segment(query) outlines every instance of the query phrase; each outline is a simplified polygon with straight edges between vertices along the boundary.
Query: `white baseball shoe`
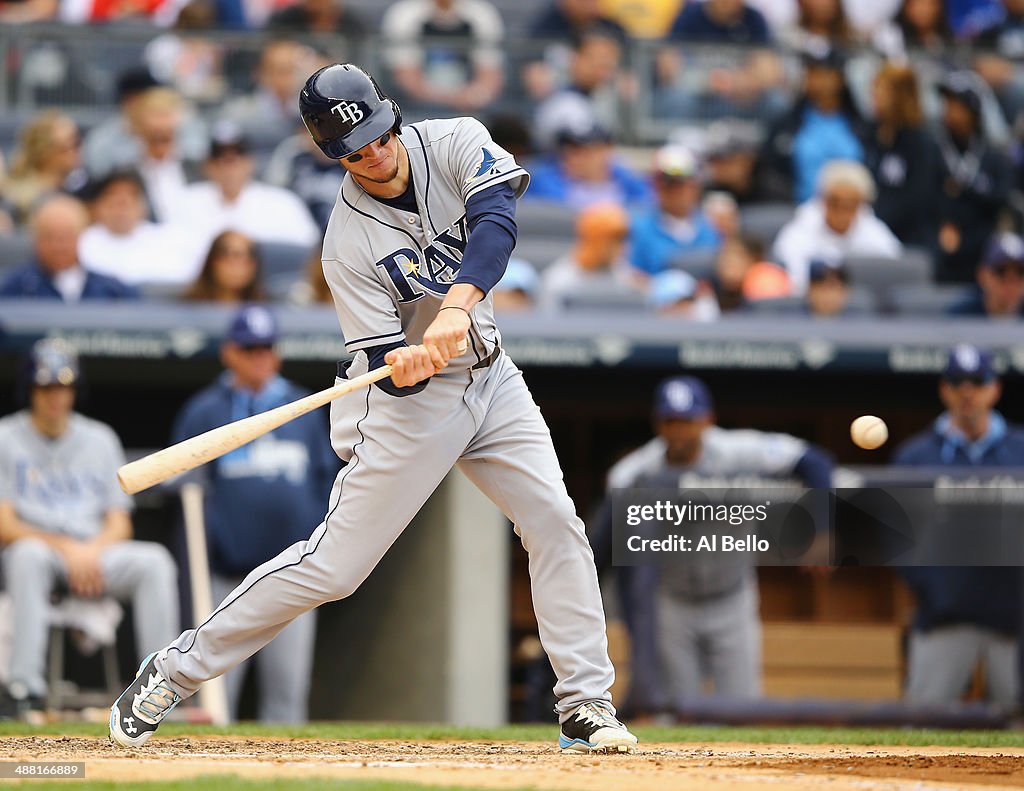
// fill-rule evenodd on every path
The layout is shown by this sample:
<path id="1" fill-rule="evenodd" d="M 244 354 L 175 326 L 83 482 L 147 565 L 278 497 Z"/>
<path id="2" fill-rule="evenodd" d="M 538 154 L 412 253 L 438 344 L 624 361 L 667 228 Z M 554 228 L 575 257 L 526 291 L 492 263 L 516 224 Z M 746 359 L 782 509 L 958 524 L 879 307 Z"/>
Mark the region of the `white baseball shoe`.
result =
<path id="1" fill-rule="evenodd" d="M 109 724 L 109 737 L 111 741 L 124 747 L 142 747 L 155 731 L 164 717 L 180 702 L 181 697 L 169 687 L 154 663 L 155 652 L 143 661 L 134 680 L 112 705 Z"/>
<path id="2" fill-rule="evenodd" d="M 562 725 L 559 740 L 559 746 L 562 752 L 591 753 L 631 753 L 635 751 L 638 740 L 612 713 L 610 709 L 598 702 L 583 703 Z"/>

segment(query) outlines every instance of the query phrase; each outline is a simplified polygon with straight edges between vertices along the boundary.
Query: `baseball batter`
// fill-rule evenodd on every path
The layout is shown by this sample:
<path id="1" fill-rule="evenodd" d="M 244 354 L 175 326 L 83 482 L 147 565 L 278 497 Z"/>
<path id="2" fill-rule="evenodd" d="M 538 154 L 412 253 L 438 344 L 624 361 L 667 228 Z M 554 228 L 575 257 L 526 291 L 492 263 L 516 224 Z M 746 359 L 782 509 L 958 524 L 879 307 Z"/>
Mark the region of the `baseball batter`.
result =
<path id="1" fill-rule="evenodd" d="M 362 582 L 455 464 L 509 517 L 526 548 L 541 639 L 555 670 L 561 749 L 575 751 L 632 751 L 637 740 L 616 718 L 609 691 L 615 675 L 607 654 L 604 617 L 593 559 L 583 525 L 568 497 L 547 427 L 518 370 L 502 350 L 489 292 L 502 275 L 516 239 L 515 202 L 527 188 L 530 176 L 471 118 L 420 121 L 403 128 L 400 110 L 368 74 L 355 66 L 334 64 L 313 74 L 300 94 L 300 110 L 307 129 L 323 151 L 347 171 L 325 235 L 323 264 L 352 362 L 338 374 L 349 378 L 386 363 L 394 366 L 391 378 L 331 405 L 332 443 L 346 465 L 335 481 L 326 516 L 308 538 L 251 572 L 206 621 L 145 661 L 137 678 L 111 707 L 110 738 L 124 746 L 141 746 L 178 702 L 257 651 L 299 615 L 320 604 L 349 596 Z"/>

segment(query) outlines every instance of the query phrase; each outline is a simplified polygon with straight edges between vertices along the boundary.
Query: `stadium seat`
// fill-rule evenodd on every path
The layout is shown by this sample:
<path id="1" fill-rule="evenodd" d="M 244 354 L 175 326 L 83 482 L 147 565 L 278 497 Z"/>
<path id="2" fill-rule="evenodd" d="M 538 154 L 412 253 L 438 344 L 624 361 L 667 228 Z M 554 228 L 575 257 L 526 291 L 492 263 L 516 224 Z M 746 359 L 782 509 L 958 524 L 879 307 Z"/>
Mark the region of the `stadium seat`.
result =
<path id="1" fill-rule="evenodd" d="M 930 257 L 926 252 L 907 248 L 899 259 L 851 256 L 845 262 L 849 270 L 852 283 L 872 290 L 879 300 L 884 311 L 892 309 L 891 294 L 892 289 L 897 286 L 928 286 L 932 281 L 933 264 Z"/>
<path id="2" fill-rule="evenodd" d="M 761 203 L 746 206 L 741 209 L 740 226 L 742 232 L 758 239 L 767 247 L 772 244 L 782 227 L 793 218 L 796 206 L 786 203 Z"/>
<path id="3" fill-rule="evenodd" d="M 302 245 L 274 242 L 263 242 L 258 245 L 262 272 L 265 281 L 282 274 L 295 273 L 303 273 L 308 259 L 313 249 Z"/>
<path id="4" fill-rule="evenodd" d="M 915 284 L 897 286 L 890 290 L 889 297 L 890 303 L 897 314 L 908 316 L 937 316 L 946 314 L 951 306 L 964 299 L 973 291 L 974 286 L 957 284 Z"/>
<path id="5" fill-rule="evenodd" d="M 717 256 L 717 251 L 711 250 L 703 250 L 680 254 L 672 259 L 669 263 L 670 268 L 685 271 L 698 280 L 709 280 L 714 273 Z"/>
<path id="6" fill-rule="evenodd" d="M 520 233 L 518 239 L 515 250 L 515 255 L 528 261 L 541 271 L 567 253 L 573 245 L 573 237 L 558 238 L 550 237 L 546 238 L 540 237 L 533 237 Z"/>
<path id="7" fill-rule="evenodd" d="M 289 302 L 295 293 L 297 284 L 304 280 L 304 272 L 282 272 L 264 279 L 264 286 L 267 296 L 272 302 L 279 303 Z"/>
<path id="8" fill-rule="evenodd" d="M 566 311 L 617 311 L 641 313 L 647 310 L 646 295 L 642 292 L 611 281 L 580 285 L 576 290 L 564 299 L 563 305 Z"/>
<path id="9" fill-rule="evenodd" d="M 144 299 L 148 301 L 157 301 L 170 302 L 179 300 L 188 288 L 186 285 L 167 283 L 150 283 L 148 284 L 143 284 L 140 288 Z"/>
<path id="10" fill-rule="evenodd" d="M 285 301 L 294 286 L 305 277 L 307 262 L 314 249 L 301 245 L 273 242 L 264 242 L 259 244 L 259 250 L 263 283 L 270 299 L 274 301 Z"/>
<path id="11" fill-rule="evenodd" d="M 572 239 L 575 235 L 576 210 L 557 202 L 545 201 L 524 201 L 517 204 L 515 217 L 520 239 L 527 237 L 552 237 L 560 239 Z"/>
<path id="12" fill-rule="evenodd" d="M 749 303 L 746 310 L 754 314 L 785 315 L 785 314 L 798 315 L 804 315 L 804 298 L 797 296 L 787 296 L 754 300 Z"/>
<path id="13" fill-rule="evenodd" d="M 806 315 L 804 297 L 792 296 L 757 300 L 751 302 L 748 309 L 755 314 L 781 315 L 779 314 Z M 844 317 L 871 315 L 878 311 L 878 301 L 875 294 L 867 288 L 852 286 Z"/>

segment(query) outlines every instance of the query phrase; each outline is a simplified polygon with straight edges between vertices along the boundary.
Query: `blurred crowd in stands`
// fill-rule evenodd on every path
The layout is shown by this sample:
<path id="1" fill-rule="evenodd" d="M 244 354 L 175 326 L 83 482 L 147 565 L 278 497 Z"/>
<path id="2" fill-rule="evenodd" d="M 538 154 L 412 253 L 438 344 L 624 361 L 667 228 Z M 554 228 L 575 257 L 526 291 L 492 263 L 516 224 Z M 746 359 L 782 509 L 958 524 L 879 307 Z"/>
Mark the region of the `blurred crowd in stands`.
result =
<path id="1" fill-rule="evenodd" d="M 620 2 L 613 0 L 405 0 L 384 4 L 343 0 L 151 0 L 143 4 L 88 0 L 26 0 L 0 3 L 6 34 L 9 121 L 0 132 L 0 296 L 63 299 L 128 298 L 309 303 L 331 300 L 317 260 L 319 242 L 344 172 L 314 147 L 297 120 L 296 92 L 307 75 L 324 63 L 363 55 L 411 119 L 472 113 L 487 121 L 495 138 L 529 167 L 533 182 L 520 208 L 518 252 L 496 294 L 500 310 L 600 308 L 706 322 L 739 310 L 827 317 L 879 313 L 1021 316 L 1024 301 L 1024 42 L 1024 0 L 707 0 Z M 106 95 L 76 57 L 76 40 L 95 58 L 112 30 Z"/>

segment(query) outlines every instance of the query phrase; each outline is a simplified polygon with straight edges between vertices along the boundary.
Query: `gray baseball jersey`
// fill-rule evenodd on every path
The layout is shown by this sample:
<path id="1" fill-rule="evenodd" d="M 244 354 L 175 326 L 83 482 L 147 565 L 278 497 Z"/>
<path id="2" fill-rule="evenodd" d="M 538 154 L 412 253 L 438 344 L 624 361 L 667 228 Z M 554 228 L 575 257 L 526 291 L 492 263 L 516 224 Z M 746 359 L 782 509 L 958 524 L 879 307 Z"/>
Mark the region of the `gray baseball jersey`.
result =
<path id="1" fill-rule="evenodd" d="M 700 562 L 661 570 L 656 593 L 651 601 L 631 600 L 638 611 L 653 606 L 654 618 L 645 619 L 634 613 L 635 618 L 647 626 L 634 635 L 641 656 L 660 659 L 659 668 L 639 661 L 634 664 L 635 679 L 646 683 L 645 694 L 675 702 L 701 693 L 703 677 L 712 677 L 717 695 L 738 698 L 758 697 L 761 687 L 761 637 L 756 580 L 750 560 L 741 553 L 710 553 Z M 608 474 L 608 487 L 650 486 L 679 488 L 694 487 L 771 486 L 771 479 L 791 474 L 808 447 L 806 442 L 788 435 L 750 430 L 730 430 L 711 425 L 703 432 L 701 455 L 691 466 L 668 465 L 665 439 L 656 437 L 618 462 Z"/>
<path id="2" fill-rule="evenodd" d="M 466 201 L 477 192 L 503 182 L 510 182 L 520 197 L 527 188 L 529 177 L 508 152 L 494 144 L 484 126 L 473 118 L 422 121 L 405 127 L 400 138 L 407 149 L 419 214 L 414 214 L 387 206 L 368 195 L 349 176 L 344 180 L 324 238 L 323 263 L 349 353 L 404 339 L 418 345 L 459 271 L 468 236 Z M 501 344 L 494 318 L 490 294 L 474 308 L 467 352 L 450 363 L 447 374 L 469 368 Z"/>
<path id="3" fill-rule="evenodd" d="M 73 412 L 65 432 L 55 440 L 47 438 L 34 428 L 27 410 L 0 419 L 0 501 L 11 502 L 18 517 L 34 529 L 88 541 L 102 531 L 105 513 L 115 509 L 130 509 L 133 501 L 117 486 L 116 469 L 125 462 L 121 443 L 111 427 Z M 4 547 L 0 560 L 13 607 L 13 627 L 18 639 L 12 643 L 8 673 L 9 682 L 22 684 L 30 695 L 46 695 L 45 656 L 50 615 L 50 597 L 57 580 L 67 580 L 66 565 L 57 551 L 30 537 Z M 120 541 L 103 547 L 99 560 L 106 595 L 134 603 L 136 644 L 142 657 L 164 643 L 179 629 L 176 568 L 168 550 L 152 542 Z"/>
<path id="4" fill-rule="evenodd" d="M 120 440 L 109 426 L 75 413 L 71 414 L 66 432 L 58 439 L 47 439 L 34 428 L 27 410 L 0 419 L 0 500 L 11 501 L 19 518 L 41 530 L 80 539 L 90 539 L 102 530 L 104 514 L 111 509 L 130 509 L 133 501 L 117 485 L 116 470 L 125 460 Z"/>
<path id="5" fill-rule="evenodd" d="M 548 429 L 516 366 L 501 350 L 489 295 L 472 310 L 468 350 L 419 392 L 399 398 L 375 386 L 331 403 L 331 439 L 336 452 L 349 463 L 337 476 L 325 518 L 309 537 L 249 574 L 202 626 L 187 632 L 156 657 L 157 668 L 181 696 L 192 694 L 203 681 L 220 675 L 261 648 L 298 615 L 322 603 L 348 596 L 358 587 L 455 464 L 511 519 L 529 554 L 534 603 L 541 639 L 556 675 L 557 711 L 562 722 L 584 701 L 609 701 L 614 672 L 608 657 L 603 609 L 590 544 L 565 488 Z M 323 262 L 348 348 L 355 355 L 347 374 L 351 378 L 367 370 L 367 348 L 397 342 L 420 343 L 450 286 L 459 275 L 467 239 L 466 200 L 486 187 L 508 181 L 522 195 L 530 177 L 472 118 L 420 122 L 404 127 L 400 140 L 408 150 L 418 214 L 399 211 L 371 197 L 346 175 L 326 233 Z"/>
<path id="6" fill-rule="evenodd" d="M 807 442 L 788 435 L 746 429 L 730 430 L 711 425 L 703 432 L 701 456 L 690 466 L 670 466 L 665 458 L 666 441 L 657 436 L 619 461 L 608 473 L 608 488 L 625 488 L 637 485 L 675 487 L 699 486 L 716 488 L 731 487 L 746 476 L 748 485 L 772 486 L 771 479 L 790 474 L 807 449 Z M 749 575 L 751 561 L 742 553 L 714 553 L 708 555 L 701 564 L 691 563 L 673 569 L 671 574 L 660 575 L 660 587 L 674 597 L 701 599 L 736 590 Z"/>
<path id="7" fill-rule="evenodd" d="M 702 434 L 702 452 L 694 464 L 676 468 L 680 474 L 680 485 L 693 485 L 715 486 L 714 477 L 736 478 L 743 475 L 777 477 L 790 474 L 808 447 L 806 442 L 790 435 L 746 429 L 732 430 L 710 425 Z M 608 473 L 608 486 L 612 488 L 629 487 L 642 475 L 650 475 L 666 469 L 668 465 L 665 456 L 667 448 L 664 438 L 656 437 L 621 459 Z M 729 486 L 726 481 L 720 486 Z"/>

